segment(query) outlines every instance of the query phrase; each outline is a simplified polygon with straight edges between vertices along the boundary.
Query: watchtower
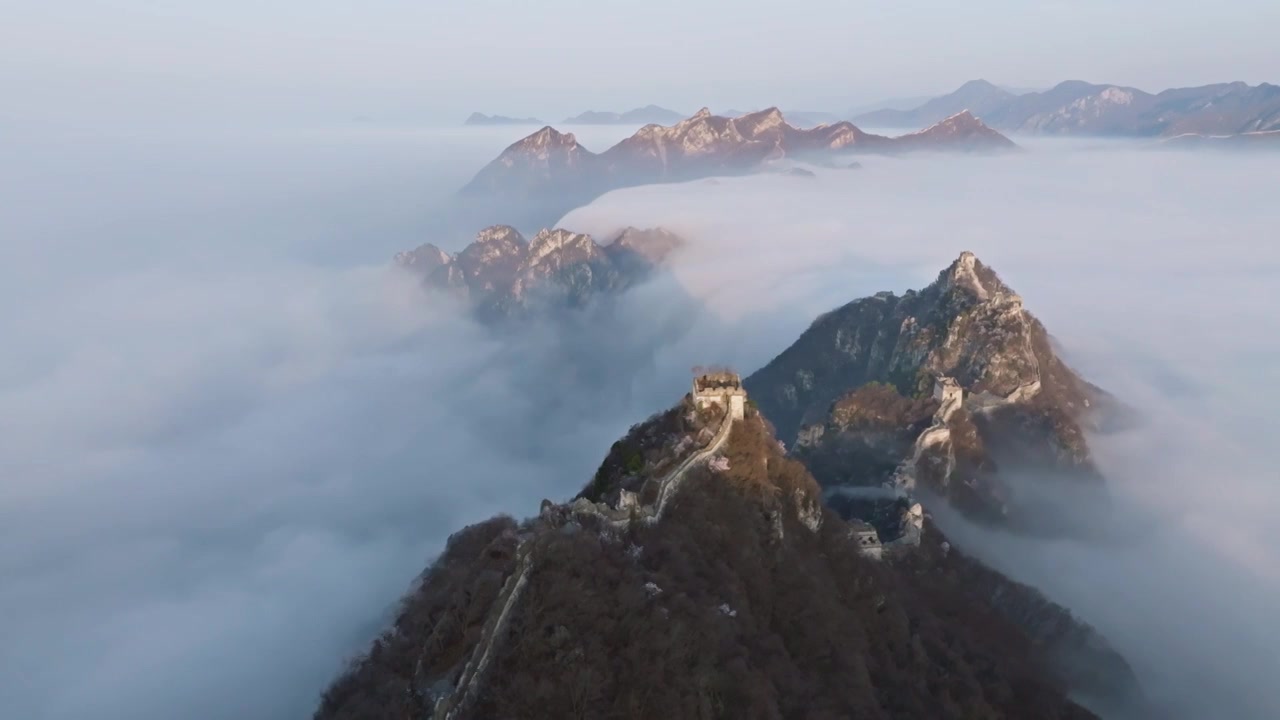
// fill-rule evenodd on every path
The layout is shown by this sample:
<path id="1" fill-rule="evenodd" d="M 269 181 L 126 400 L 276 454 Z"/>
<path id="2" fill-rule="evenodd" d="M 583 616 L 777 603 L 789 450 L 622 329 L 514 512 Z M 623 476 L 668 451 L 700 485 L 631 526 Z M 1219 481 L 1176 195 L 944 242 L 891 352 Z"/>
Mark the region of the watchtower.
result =
<path id="1" fill-rule="evenodd" d="M 848 537 L 857 544 L 860 554 L 878 560 L 883 558 L 883 548 L 877 530 L 869 524 L 861 520 L 853 519 L 849 521 Z"/>
<path id="2" fill-rule="evenodd" d="M 702 368 L 695 368 L 695 376 L 693 382 L 692 397 L 696 407 L 703 410 L 715 403 L 727 411 L 732 419 L 743 419 L 745 415 L 746 392 L 737 373 L 726 370 L 706 370 Z"/>

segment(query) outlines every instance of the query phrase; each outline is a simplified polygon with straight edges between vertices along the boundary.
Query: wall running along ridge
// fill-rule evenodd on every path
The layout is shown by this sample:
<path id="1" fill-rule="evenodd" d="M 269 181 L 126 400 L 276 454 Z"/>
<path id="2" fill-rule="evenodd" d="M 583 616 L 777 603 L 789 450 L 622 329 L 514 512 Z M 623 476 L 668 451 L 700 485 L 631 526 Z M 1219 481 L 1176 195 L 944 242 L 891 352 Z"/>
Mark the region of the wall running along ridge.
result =
<path id="1" fill-rule="evenodd" d="M 497 641 L 504 636 L 513 611 L 527 585 L 529 573 L 535 563 L 533 548 L 528 538 L 521 538 L 517 550 L 518 558 L 517 567 L 504 584 L 479 640 L 452 693 L 438 701 L 432 715 L 432 720 L 457 720 L 478 694 L 480 685 L 493 659 Z M 733 413 L 727 411 L 716 433 L 705 447 L 689 456 L 660 481 L 657 503 L 639 521 L 649 525 L 657 523 L 677 494 L 688 471 L 698 465 L 707 461 L 718 452 L 730 436 L 734 421 Z M 619 519 L 608 518 L 595 509 L 595 504 L 587 502 L 590 508 L 573 506 L 574 513 L 592 514 L 614 527 L 627 527 L 631 521 L 630 517 Z"/>

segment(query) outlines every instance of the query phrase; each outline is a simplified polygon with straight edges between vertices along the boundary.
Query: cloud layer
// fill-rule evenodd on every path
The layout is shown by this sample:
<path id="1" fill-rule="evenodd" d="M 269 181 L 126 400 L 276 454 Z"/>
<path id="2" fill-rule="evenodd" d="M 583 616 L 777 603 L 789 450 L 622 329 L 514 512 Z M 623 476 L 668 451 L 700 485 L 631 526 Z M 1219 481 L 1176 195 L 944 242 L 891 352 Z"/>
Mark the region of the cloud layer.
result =
<path id="1" fill-rule="evenodd" d="M 500 132 L 436 134 L 329 134 L 234 137 L 157 134 L 142 137 L 21 137 L 0 176 L 8 225 L 0 281 L 7 294 L 0 315 L 7 350 L 0 359 L 0 572 L 0 716 L 29 718 L 268 718 L 306 715 L 345 657 L 360 649 L 450 532 L 499 511 L 524 512 L 545 496 L 562 497 L 583 485 L 603 451 L 630 423 L 629 393 L 615 393 L 618 404 L 546 414 L 548 388 L 593 366 L 566 356 L 550 334 L 532 328 L 516 352 L 389 267 L 392 252 L 431 238 L 421 237 L 422 207 L 451 192 L 465 174 L 510 141 Z M 612 353 L 643 359 L 643 349 L 616 344 Z"/>
<path id="2" fill-rule="evenodd" d="M 1039 547 L 949 524 L 959 539 L 1013 574 L 1037 582 L 1117 640 L 1161 699 L 1176 703 L 1208 700 L 1248 718 L 1278 701 L 1272 690 L 1251 680 L 1273 671 L 1280 553 L 1268 524 L 1280 509 L 1274 460 L 1280 253 L 1263 241 L 1280 218 L 1269 197 L 1279 171 L 1252 158 L 1141 153 L 1122 146 L 1038 145 L 1022 157 L 871 159 L 858 171 L 815 170 L 817 178 L 761 176 L 619 191 L 569 215 L 562 224 L 605 235 L 622 225 L 666 225 L 693 240 L 671 276 L 637 289 L 620 305 L 568 328 L 535 325 L 512 337 L 495 337 L 385 266 L 390 253 L 434 238 L 421 236 L 422 210 L 512 139 L 497 135 L 458 137 L 412 134 L 221 139 L 221 144 L 84 138 L 31 145 L 1 176 L 15 233 L 2 249 L 0 326 L 11 349 L 0 360 L 0 563 L 0 715 L 39 718 L 258 718 L 305 715 L 344 656 L 361 648 L 450 531 L 496 512 L 530 513 L 541 499 L 574 493 L 625 428 L 680 396 L 692 364 L 727 361 L 749 372 L 783 349 L 822 311 L 877 290 L 918 287 L 966 248 L 994 266 L 1046 323 L 1082 372 L 1148 412 L 1143 428 L 1097 440 L 1097 452 L 1143 537 L 1129 548 Z"/>

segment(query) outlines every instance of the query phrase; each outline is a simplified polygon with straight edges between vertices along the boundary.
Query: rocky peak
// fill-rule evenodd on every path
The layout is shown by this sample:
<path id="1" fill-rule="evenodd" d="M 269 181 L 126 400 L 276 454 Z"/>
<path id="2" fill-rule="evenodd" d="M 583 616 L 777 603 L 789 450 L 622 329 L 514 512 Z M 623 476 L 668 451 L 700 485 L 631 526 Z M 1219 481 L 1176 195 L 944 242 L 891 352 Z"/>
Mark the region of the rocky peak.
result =
<path id="1" fill-rule="evenodd" d="M 529 246 L 529 264 L 536 264 L 552 254 L 567 254 L 572 255 L 572 260 L 583 261 L 595 256 L 601 252 L 599 247 L 590 236 L 561 229 L 544 229 L 535 235 Z"/>
<path id="2" fill-rule="evenodd" d="M 651 139 L 665 134 L 668 128 L 656 123 L 650 123 L 642 127 L 628 139 L 635 140 Z"/>
<path id="3" fill-rule="evenodd" d="M 643 230 L 632 227 L 626 227 L 605 248 L 614 253 L 624 252 L 634 254 L 644 261 L 654 264 L 660 263 L 683 244 L 683 240 L 675 234 L 662 228 L 648 229 Z"/>
<path id="4" fill-rule="evenodd" d="M 983 264 L 972 252 L 964 251 L 948 268 L 940 273 L 936 284 L 944 293 L 959 292 L 966 293 L 976 302 L 984 302 L 1004 296 L 1010 297 L 1020 302 L 1020 298 L 1009 289 L 990 268 Z"/>
<path id="5" fill-rule="evenodd" d="M 755 154 L 740 152 L 753 144 L 752 140 L 743 136 L 735 120 L 713 115 L 705 109 L 669 127 L 654 125 L 647 126 L 604 153 L 604 164 L 610 171 L 627 177 L 638 176 L 654 181 L 687 177 L 700 177 L 719 171 L 740 171 L 751 167 L 760 160 Z"/>
<path id="6" fill-rule="evenodd" d="M 444 251 L 432 243 L 426 243 L 412 250 L 398 253 L 394 256 L 393 261 L 397 266 L 408 268 L 425 275 L 431 273 L 436 269 L 451 262 L 451 257 Z"/>
<path id="7" fill-rule="evenodd" d="M 1131 104 L 1134 99 L 1134 95 L 1132 91 L 1117 87 L 1108 87 L 1099 96 L 1102 101 L 1116 104 L 1127 105 Z"/>
<path id="8" fill-rule="evenodd" d="M 920 131 L 901 136 L 895 140 L 905 149 L 935 145 L 945 145 L 952 149 L 987 151 L 1009 151 L 1018 149 L 1017 145 L 1000 133 L 985 124 L 969 110 L 963 110 Z"/>
<path id="9" fill-rule="evenodd" d="M 699 114 L 672 127 L 665 136 L 677 145 L 681 152 L 691 155 L 701 154 L 723 145 L 730 147 L 744 141 L 743 137 L 734 121 L 719 116 Z"/>
<path id="10" fill-rule="evenodd" d="M 733 123 L 744 137 L 751 138 L 757 138 L 766 133 L 783 128 L 791 128 L 786 123 L 780 110 L 776 107 L 771 107 L 764 110 L 747 114 L 735 119 Z"/>
<path id="11" fill-rule="evenodd" d="M 822 138 L 822 145 L 833 150 L 859 145 L 870 138 L 874 142 L 878 141 L 883 145 L 884 138 L 869 135 L 848 121 L 842 121 L 829 125 L 819 126 L 809 132 Z"/>
<path id="12" fill-rule="evenodd" d="M 966 109 L 943 120 L 926 129 L 925 132 L 933 131 L 938 132 L 945 131 L 951 133 L 980 130 L 984 129 L 985 125 L 970 111 Z"/>
<path id="13" fill-rule="evenodd" d="M 996 273 L 980 261 L 973 253 L 965 251 L 919 297 L 918 311 L 923 323 L 906 330 L 907 337 L 917 333 L 931 348 L 922 367 L 934 377 L 956 377 L 968 391 L 1005 399 L 1034 396 L 1041 388 L 1040 364 L 1036 347 L 1043 328 L 1023 307 L 1021 298 L 1002 282 Z M 1043 351 L 1048 352 L 1046 339 Z"/>
<path id="14" fill-rule="evenodd" d="M 865 297 L 821 316 L 793 345 L 746 381 L 746 386 L 784 439 L 803 438 L 801 445 L 816 464 L 811 467 L 822 483 L 877 484 L 901 481 L 911 488 L 919 479 L 964 510 L 986 519 L 1014 518 L 1021 512 L 1000 478 L 999 466 L 1027 467 L 1044 476 L 1062 477 L 1071 485 L 1096 485 L 1097 478 L 1082 427 L 1090 425 L 1108 396 L 1079 377 L 1058 358 L 1046 328 L 1024 308 L 1020 297 L 972 253 L 964 252 L 923 291 Z"/>
<path id="15" fill-rule="evenodd" d="M 524 244 L 525 240 L 515 228 L 507 225 L 494 225 L 480 231 L 475 235 L 474 242 L 480 244 Z"/>
<path id="16" fill-rule="evenodd" d="M 446 290 L 465 298 L 482 321 L 497 322 L 527 315 L 531 310 L 552 311 L 584 306 L 595 297 L 622 292 L 648 276 L 683 240 L 666 230 L 627 228 L 604 248 L 588 235 L 558 228 L 540 230 L 528 243 L 512 226 L 496 225 L 478 231 L 473 242 L 452 257 L 430 244 L 396 255 L 394 263 L 419 275 L 427 287 Z"/>
<path id="17" fill-rule="evenodd" d="M 1058 94 L 1079 94 L 1081 95 L 1095 92 L 1099 86 L 1082 80 L 1067 80 L 1059 83 L 1047 92 Z"/>
<path id="18" fill-rule="evenodd" d="M 968 93 L 980 91 L 986 92 L 997 91 L 1004 92 L 998 87 L 989 81 L 980 78 L 966 82 L 955 92 L 960 93 Z"/>
<path id="19" fill-rule="evenodd" d="M 527 242 L 520 233 L 510 226 L 492 226 L 481 231 L 476 235 L 474 241 L 458 254 L 459 259 L 472 259 L 483 262 L 490 262 L 496 259 L 500 258 L 524 255 L 527 250 Z"/>
<path id="20" fill-rule="evenodd" d="M 527 254 L 528 247 L 524 239 L 515 229 L 508 226 L 493 226 L 479 232 L 474 241 L 460 252 L 455 259 L 468 281 L 477 280 L 491 287 L 497 277 L 513 271 Z"/>
<path id="21" fill-rule="evenodd" d="M 550 126 L 544 126 L 543 128 L 521 140 L 518 144 L 522 149 L 543 149 L 553 147 L 577 147 L 576 136 L 572 133 L 563 133 Z"/>
<path id="22" fill-rule="evenodd" d="M 548 125 L 534 133 L 511 144 L 496 158 L 479 171 L 461 191 L 461 195 L 481 200 L 483 204 L 469 207 L 467 212 L 473 212 L 494 200 L 502 200 L 501 214 L 510 217 L 520 217 L 533 207 L 549 201 L 575 206 L 592 197 L 593 164 L 597 156 L 580 146 L 572 133 L 561 133 Z"/>

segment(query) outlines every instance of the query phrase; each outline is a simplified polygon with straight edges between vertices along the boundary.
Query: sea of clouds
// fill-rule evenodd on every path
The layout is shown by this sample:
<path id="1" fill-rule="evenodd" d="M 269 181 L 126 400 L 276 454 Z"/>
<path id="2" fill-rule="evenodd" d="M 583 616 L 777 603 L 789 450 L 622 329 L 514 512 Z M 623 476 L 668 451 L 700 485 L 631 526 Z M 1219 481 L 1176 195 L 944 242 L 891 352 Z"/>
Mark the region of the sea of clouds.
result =
<path id="1" fill-rule="evenodd" d="M 37 718 L 269 718 L 308 715 L 325 683 L 366 643 L 451 531 L 497 512 L 532 514 L 541 498 L 571 497 L 625 428 L 679 398 L 694 364 L 727 363 L 749 373 L 786 347 L 817 314 L 870 292 L 922 286 L 966 248 L 994 267 L 1048 326 L 1073 366 L 1145 413 L 1141 426 L 1093 441 L 1103 467 L 1139 533 L 1127 546 L 1032 542 L 983 532 L 939 515 L 958 542 L 1077 611 L 1117 643 L 1158 701 L 1189 716 L 1264 717 L 1280 705 L 1276 687 L 1280 550 L 1271 524 L 1280 509 L 1276 456 L 1280 255 L 1272 241 L 1280 210 L 1270 199 L 1280 168 L 1267 158 L 1163 153 L 1104 143 L 1034 143 L 1018 157 L 868 158 L 861 170 L 815 169 L 817 178 L 767 175 L 622 190 L 569 214 L 560 224 L 604 236 L 625 225 L 669 227 L 690 239 L 670 274 L 633 291 L 620 305 L 574 329 L 536 323 L 515 335 L 495 335 L 388 265 L 392 253 L 431 240 L 456 250 L 465 239 L 424 233 L 447 194 L 521 132 L 517 129 L 385 131 L 367 128 L 254 135 L 32 133 L 4 138 L 10 161 L 1 168 L 0 321 L 0 577 L 0 716 Z M 631 129 L 601 127 L 583 141 L 598 150 Z"/>

